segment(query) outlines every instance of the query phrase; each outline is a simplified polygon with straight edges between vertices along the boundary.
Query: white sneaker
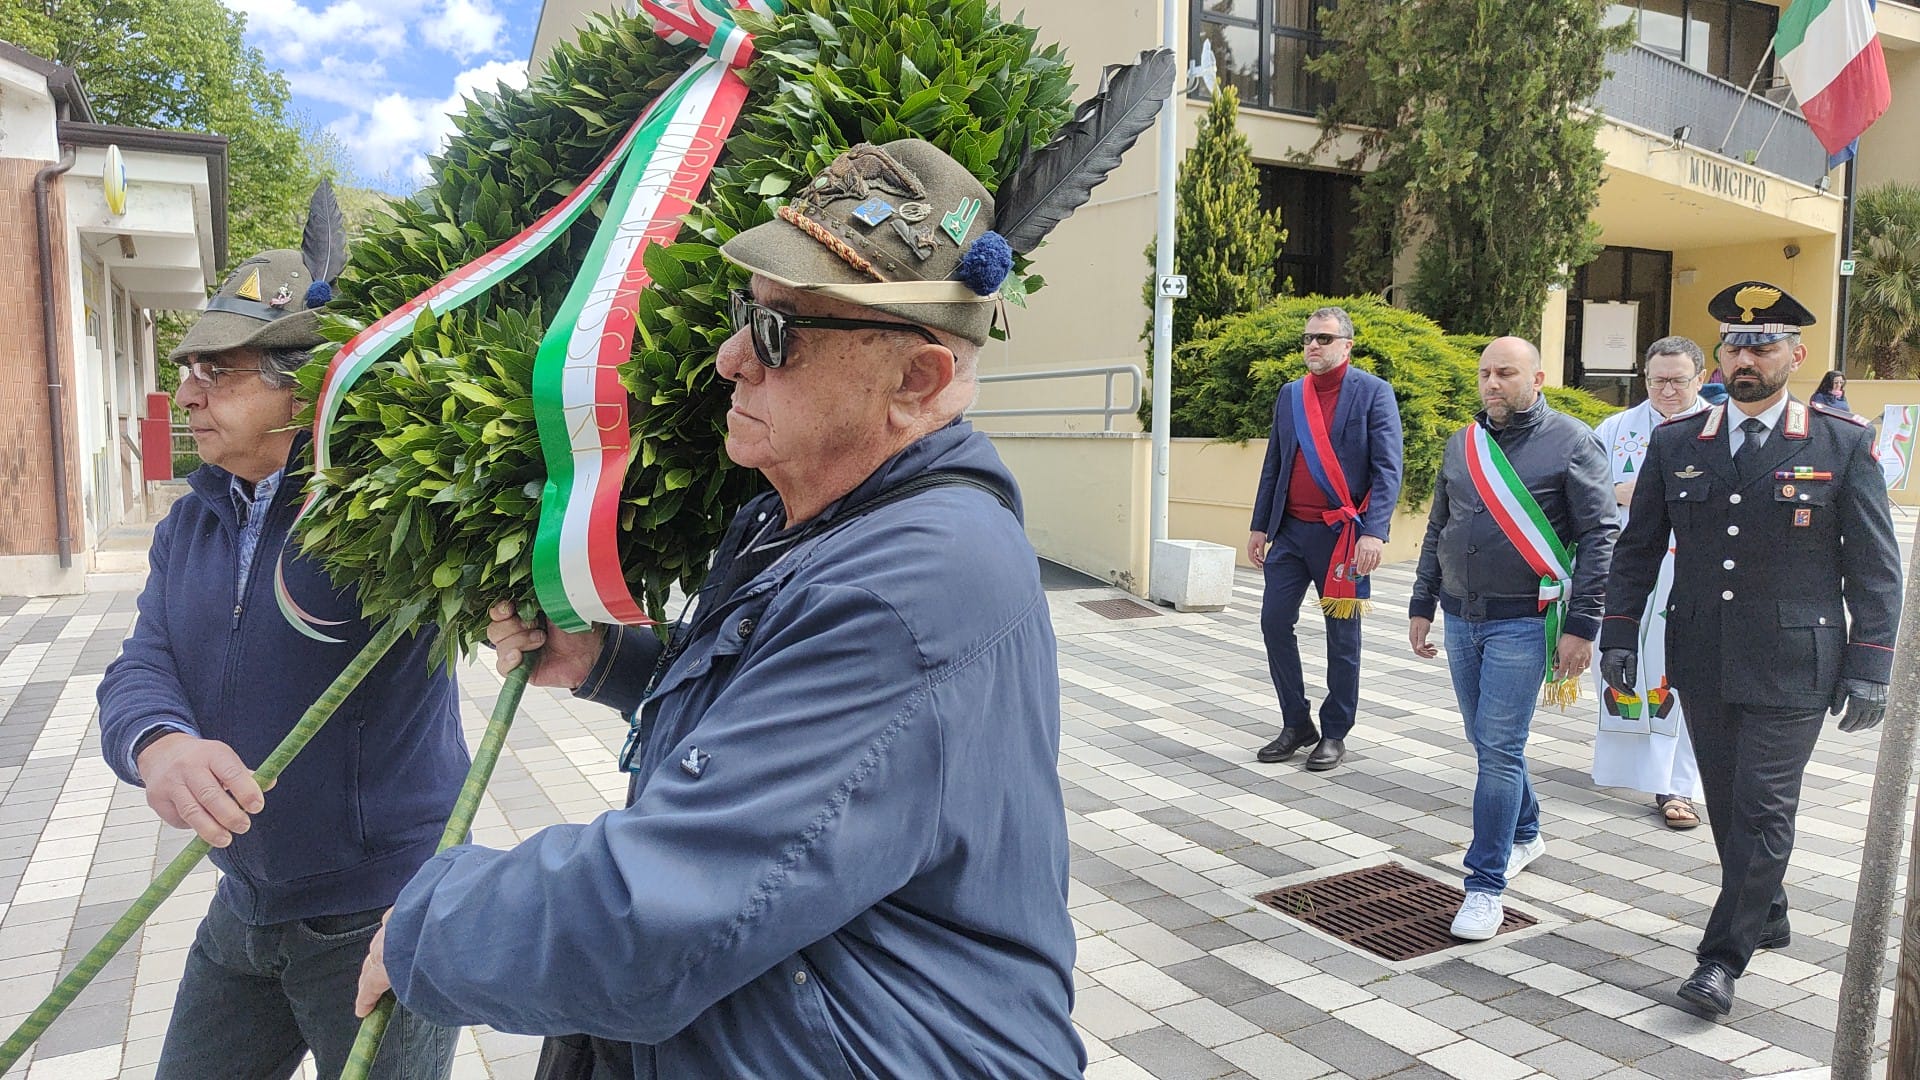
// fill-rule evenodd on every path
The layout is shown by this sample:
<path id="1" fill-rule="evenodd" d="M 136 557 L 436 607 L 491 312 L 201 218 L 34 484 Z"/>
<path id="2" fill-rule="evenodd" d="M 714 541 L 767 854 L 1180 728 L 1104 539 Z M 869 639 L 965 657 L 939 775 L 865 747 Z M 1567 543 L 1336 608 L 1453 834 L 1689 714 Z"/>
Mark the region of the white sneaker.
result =
<path id="1" fill-rule="evenodd" d="M 1505 878 L 1509 882 L 1536 859 L 1545 853 L 1546 845 L 1543 837 L 1537 834 L 1534 839 L 1524 844 L 1516 845 L 1511 849 L 1509 862 L 1505 872 Z"/>
<path id="2" fill-rule="evenodd" d="M 1485 941 L 1495 936 L 1504 918 L 1504 911 L 1498 894 L 1475 891 L 1466 892 L 1465 899 L 1451 925 L 1450 933 L 1457 938 L 1470 941 Z"/>

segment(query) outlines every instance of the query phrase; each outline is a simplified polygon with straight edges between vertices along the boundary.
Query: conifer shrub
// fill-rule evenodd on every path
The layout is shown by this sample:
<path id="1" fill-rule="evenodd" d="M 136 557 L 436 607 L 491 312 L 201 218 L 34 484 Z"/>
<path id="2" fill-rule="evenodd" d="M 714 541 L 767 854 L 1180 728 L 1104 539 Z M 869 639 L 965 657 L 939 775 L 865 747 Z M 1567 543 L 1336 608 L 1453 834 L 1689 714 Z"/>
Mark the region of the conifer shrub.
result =
<path id="1" fill-rule="evenodd" d="M 1340 306 L 1353 318 L 1356 334 L 1352 363 L 1393 384 L 1405 437 L 1402 506 L 1418 510 L 1433 492 L 1447 438 L 1471 421 L 1479 408 L 1475 375 L 1481 350 L 1491 338 L 1448 334 L 1423 315 L 1389 306 L 1373 296 L 1343 297 L 1306 296 L 1280 298 L 1255 311 L 1202 323 L 1175 355 L 1172 435 L 1239 441 L 1268 436 L 1280 387 L 1307 373 L 1300 337 L 1312 312 L 1323 306 Z M 1548 387 L 1550 404 L 1591 425 L 1614 409 L 1580 390 Z"/>

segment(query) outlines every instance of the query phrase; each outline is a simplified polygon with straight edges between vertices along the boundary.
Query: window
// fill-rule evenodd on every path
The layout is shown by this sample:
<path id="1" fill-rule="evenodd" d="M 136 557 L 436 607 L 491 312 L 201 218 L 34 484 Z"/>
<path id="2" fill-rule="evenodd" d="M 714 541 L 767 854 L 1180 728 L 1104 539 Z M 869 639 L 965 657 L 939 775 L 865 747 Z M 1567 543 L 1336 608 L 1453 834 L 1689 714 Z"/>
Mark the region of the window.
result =
<path id="1" fill-rule="evenodd" d="M 1202 41 L 1211 45 L 1220 82 L 1235 86 L 1243 106 L 1312 114 L 1332 96 L 1325 82 L 1306 73 L 1304 60 L 1320 54 L 1326 46 L 1319 25 L 1321 10 L 1333 7 L 1335 0 L 1192 0 L 1191 62 L 1199 62 Z"/>
<path id="2" fill-rule="evenodd" d="M 1638 44 L 1679 61 L 1697 70 L 1743 87 L 1747 86 L 1758 68 L 1763 68 L 1757 89 L 1764 90 L 1771 85 L 1771 42 L 1778 22 L 1779 8 L 1753 0 L 1617 0 L 1609 5 L 1605 19 L 1612 26 L 1638 18 Z"/>
<path id="3" fill-rule="evenodd" d="M 1339 296 L 1353 293 L 1346 270 L 1356 221 L 1352 203 L 1360 179 L 1346 174 L 1260 164 L 1260 205 L 1263 210 L 1279 209 L 1287 235 L 1276 269 L 1275 293 L 1297 295 L 1313 293 Z"/>
<path id="4" fill-rule="evenodd" d="M 1587 376 L 1580 362 L 1583 302 L 1634 301 L 1638 302 L 1637 352 L 1669 333 L 1673 253 L 1646 249 L 1609 246 L 1577 272 L 1568 293 L 1565 365 L 1566 384 L 1587 390 L 1611 404 L 1626 407 L 1645 399 L 1644 383 L 1638 378 L 1606 374 Z"/>

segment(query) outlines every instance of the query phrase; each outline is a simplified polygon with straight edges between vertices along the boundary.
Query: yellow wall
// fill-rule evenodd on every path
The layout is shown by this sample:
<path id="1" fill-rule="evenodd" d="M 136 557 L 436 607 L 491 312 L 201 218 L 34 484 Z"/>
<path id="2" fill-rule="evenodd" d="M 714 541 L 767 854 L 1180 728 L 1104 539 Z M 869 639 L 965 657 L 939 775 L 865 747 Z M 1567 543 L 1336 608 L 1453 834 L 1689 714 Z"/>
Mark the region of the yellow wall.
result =
<path id="1" fill-rule="evenodd" d="M 1027 534 L 1039 555 L 1141 595 L 1145 595 L 1150 555 L 1150 440 L 1138 434 L 1051 434 L 993 434 L 994 446 L 1019 483 L 1023 498 Z"/>
<path id="2" fill-rule="evenodd" d="M 1171 441 L 1169 533 L 1178 538 L 1205 540 L 1233 547 L 1238 565 L 1249 566 L 1245 552 L 1252 512 L 1268 441 L 1262 438 L 1239 444 L 1181 437 Z M 1385 559 L 1389 562 L 1417 559 L 1426 524 L 1425 512 L 1410 514 L 1402 507 L 1393 518 Z"/>
<path id="3" fill-rule="evenodd" d="M 1856 183 L 1860 191 L 1890 181 L 1920 184 L 1920 140 L 1913 137 L 1920 128 L 1920 46 L 1904 50 L 1885 49 L 1893 97 L 1888 112 L 1862 136 L 1858 160 L 1860 172 Z M 1914 24 L 1920 25 L 1920 12 L 1912 16 Z"/>
<path id="4" fill-rule="evenodd" d="M 1783 257 L 1783 243 L 1774 240 L 1722 247 L 1697 248 L 1674 251 L 1676 279 L 1688 270 L 1695 271 L 1692 284 L 1673 283 L 1671 332 L 1687 336 L 1708 350 L 1711 369 L 1713 345 L 1719 340 L 1718 322 L 1706 313 L 1709 300 L 1728 285 L 1751 278 L 1777 284 L 1814 312 L 1819 322 L 1802 334 L 1809 356 L 1806 367 L 1825 371 L 1832 358 L 1838 280 L 1833 275 L 1837 253 L 1836 237 L 1815 235 L 1794 240 L 1802 250 L 1793 260 Z"/>

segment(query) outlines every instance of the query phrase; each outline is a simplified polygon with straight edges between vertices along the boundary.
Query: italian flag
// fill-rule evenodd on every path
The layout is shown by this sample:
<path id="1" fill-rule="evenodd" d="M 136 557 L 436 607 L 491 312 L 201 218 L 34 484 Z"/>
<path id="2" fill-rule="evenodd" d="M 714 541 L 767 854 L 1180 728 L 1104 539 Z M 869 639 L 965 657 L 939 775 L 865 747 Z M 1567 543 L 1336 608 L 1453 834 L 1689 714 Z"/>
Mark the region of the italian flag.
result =
<path id="1" fill-rule="evenodd" d="M 1830 167 L 1851 157 L 1853 141 L 1887 110 L 1892 96 L 1883 53 L 1877 37 L 1873 11 L 1874 0 L 1793 0 L 1780 18 L 1773 48 L 1813 131 L 1830 155 Z"/>

